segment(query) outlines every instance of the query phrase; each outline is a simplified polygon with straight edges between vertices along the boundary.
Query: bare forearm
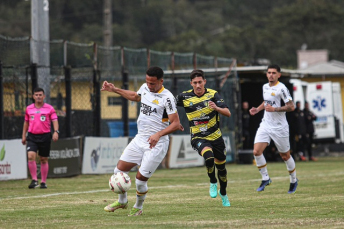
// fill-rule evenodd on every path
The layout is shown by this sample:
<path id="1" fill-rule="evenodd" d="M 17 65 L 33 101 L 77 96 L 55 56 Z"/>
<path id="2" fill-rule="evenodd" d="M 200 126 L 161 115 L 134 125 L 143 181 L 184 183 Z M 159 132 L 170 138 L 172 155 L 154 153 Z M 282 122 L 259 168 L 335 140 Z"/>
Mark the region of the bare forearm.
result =
<path id="1" fill-rule="evenodd" d="M 285 104 L 287 105 L 280 107 L 276 107 L 274 108 L 274 112 L 289 112 L 294 111 L 295 107 L 293 102 L 291 101 L 287 103 Z"/>
<path id="2" fill-rule="evenodd" d="M 54 120 L 53 122 L 52 120 L 54 131 L 58 131 L 59 129 L 59 125 L 57 120 Z"/>
<path id="3" fill-rule="evenodd" d="M 259 111 L 264 110 L 265 104 L 264 106 L 265 102 L 261 102 L 263 103 L 261 105 L 257 107 L 258 112 L 261 112 Z"/>
<path id="4" fill-rule="evenodd" d="M 24 121 L 22 135 L 22 137 L 26 136 L 26 134 L 28 130 L 28 122 Z"/>
<path id="5" fill-rule="evenodd" d="M 114 92 L 131 101 L 140 101 L 139 97 L 136 92 L 122 89 L 118 88 L 115 88 L 113 92 Z"/>
<path id="6" fill-rule="evenodd" d="M 164 136 L 174 132 L 178 130 L 180 125 L 180 122 L 172 122 L 169 126 L 162 130 L 158 132 L 160 136 Z"/>
<path id="7" fill-rule="evenodd" d="M 228 108 L 222 108 L 218 107 L 216 111 L 221 114 L 225 116 L 230 117 L 231 115 L 231 113 Z"/>

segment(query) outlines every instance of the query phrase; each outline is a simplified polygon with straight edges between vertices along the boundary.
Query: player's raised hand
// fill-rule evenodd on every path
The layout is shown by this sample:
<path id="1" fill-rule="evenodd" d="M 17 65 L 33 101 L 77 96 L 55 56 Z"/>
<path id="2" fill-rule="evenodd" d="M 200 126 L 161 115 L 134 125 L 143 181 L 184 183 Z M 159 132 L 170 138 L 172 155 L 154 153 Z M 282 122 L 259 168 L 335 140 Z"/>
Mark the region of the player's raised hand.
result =
<path id="1" fill-rule="evenodd" d="M 102 86 L 101 91 L 105 91 L 114 92 L 114 91 L 116 88 L 113 84 L 106 81 L 104 81 Z"/>
<path id="2" fill-rule="evenodd" d="M 252 107 L 249 111 L 251 115 L 254 115 L 258 113 L 259 112 L 257 108 L 256 107 Z"/>

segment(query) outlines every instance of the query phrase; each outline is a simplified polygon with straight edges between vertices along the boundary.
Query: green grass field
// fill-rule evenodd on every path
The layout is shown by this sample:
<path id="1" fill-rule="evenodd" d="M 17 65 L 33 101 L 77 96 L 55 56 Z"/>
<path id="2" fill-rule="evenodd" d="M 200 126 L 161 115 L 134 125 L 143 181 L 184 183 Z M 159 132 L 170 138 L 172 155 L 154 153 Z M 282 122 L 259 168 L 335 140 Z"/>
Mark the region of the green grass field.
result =
<path id="1" fill-rule="evenodd" d="M 145 201 L 143 215 L 136 217 L 126 216 L 136 200 L 134 183 L 128 194 L 129 200 L 129 209 L 120 209 L 110 214 L 102 209 L 117 198 L 108 188 L 108 180 L 111 174 L 103 175 L 83 175 L 71 178 L 47 179 L 48 190 L 40 189 L 28 190 L 30 180 L 0 181 L 0 228 L 344 228 L 344 157 L 321 158 L 318 162 L 297 162 L 297 175 L 299 179 L 299 185 L 296 194 L 286 194 L 289 187 L 289 176 L 284 162 L 268 163 L 268 170 L 273 182 L 261 194 L 255 191 L 260 183 L 261 177 L 255 165 L 247 165 L 227 164 L 229 182 L 227 189 L 231 207 L 222 207 L 220 196 L 213 199 L 208 195 L 209 181 L 204 167 L 167 170 L 158 170 L 148 182 L 149 191 Z M 134 181 L 135 173 L 131 172 L 130 176 Z"/>

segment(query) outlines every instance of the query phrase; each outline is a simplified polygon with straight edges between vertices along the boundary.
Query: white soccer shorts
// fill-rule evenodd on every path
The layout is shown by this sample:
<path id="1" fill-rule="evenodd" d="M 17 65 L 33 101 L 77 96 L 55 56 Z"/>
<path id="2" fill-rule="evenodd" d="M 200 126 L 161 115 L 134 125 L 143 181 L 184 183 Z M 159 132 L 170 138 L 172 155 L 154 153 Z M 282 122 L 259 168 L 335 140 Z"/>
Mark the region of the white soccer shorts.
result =
<path id="1" fill-rule="evenodd" d="M 284 128 L 272 128 L 262 123 L 261 122 L 260 126 L 257 131 L 255 138 L 254 143 L 267 142 L 269 145 L 272 139 L 273 140 L 277 148 L 280 153 L 285 153 L 289 151 L 290 150 L 289 131 L 289 127 L 287 126 L 282 127 Z"/>
<path id="2" fill-rule="evenodd" d="M 150 146 L 148 142 L 148 138 L 137 135 L 129 144 L 125 149 L 123 153 L 119 159 L 126 162 L 134 163 L 140 165 L 139 172 L 145 177 L 150 178 L 165 157 L 169 146 L 169 141 L 159 141 L 156 146 L 151 149 L 149 148 Z"/>

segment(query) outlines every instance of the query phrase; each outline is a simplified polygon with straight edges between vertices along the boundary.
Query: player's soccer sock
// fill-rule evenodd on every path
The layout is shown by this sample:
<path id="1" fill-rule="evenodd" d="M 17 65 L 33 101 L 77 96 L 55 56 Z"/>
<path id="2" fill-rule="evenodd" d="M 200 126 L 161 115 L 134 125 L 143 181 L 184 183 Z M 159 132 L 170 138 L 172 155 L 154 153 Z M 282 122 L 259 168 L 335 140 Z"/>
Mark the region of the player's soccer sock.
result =
<path id="1" fill-rule="evenodd" d="M 119 194 L 118 197 L 118 202 L 122 204 L 124 204 L 128 202 L 127 196 L 127 192 L 123 193 L 125 194 Z M 114 174 L 116 174 L 120 172 L 122 172 L 128 174 L 129 172 L 122 171 L 117 168 L 117 165 L 114 170 Z"/>
<path id="2" fill-rule="evenodd" d="M 224 162 L 216 163 L 215 161 L 215 165 L 218 171 L 218 177 L 220 185 L 220 194 L 222 195 L 226 195 L 227 181 L 227 172 L 225 164 L 226 161 L 222 161 Z"/>
<path id="3" fill-rule="evenodd" d="M 257 168 L 258 168 L 260 173 L 262 177 L 262 180 L 269 180 L 270 178 L 268 174 L 267 165 L 266 160 L 263 154 L 259 156 L 254 156 L 256 162 Z"/>
<path id="4" fill-rule="evenodd" d="M 118 200 L 119 203 L 124 204 L 128 202 L 127 196 L 127 192 L 123 193 L 125 194 L 119 194 L 118 197 L 119 197 Z"/>
<path id="5" fill-rule="evenodd" d="M 286 165 L 290 175 L 290 183 L 295 183 L 297 181 L 296 174 L 296 167 L 295 162 L 292 156 L 290 156 L 290 158 L 286 161 L 285 162 Z"/>
<path id="6" fill-rule="evenodd" d="M 46 183 L 46 181 L 49 169 L 49 165 L 47 161 L 46 163 L 41 163 L 41 183 Z"/>
<path id="7" fill-rule="evenodd" d="M 142 180 L 135 179 L 137 195 L 136 202 L 134 206 L 134 208 L 142 209 L 143 207 L 143 203 L 145 199 L 146 195 L 148 191 L 147 181 L 140 181 Z"/>
<path id="8" fill-rule="evenodd" d="M 37 168 L 36 161 L 30 161 L 28 162 L 28 166 L 30 173 L 30 174 L 32 178 L 32 180 L 36 180 L 37 182 Z"/>
<path id="9" fill-rule="evenodd" d="M 202 155 L 205 160 L 206 170 L 207 168 L 207 173 L 210 179 L 210 182 L 213 183 L 217 183 L 217 181 L 215 171 L 215 164 L 214 160 L 213 151 L 210 149 L 205 150 L 207 151 L 202 152 Z"/>

